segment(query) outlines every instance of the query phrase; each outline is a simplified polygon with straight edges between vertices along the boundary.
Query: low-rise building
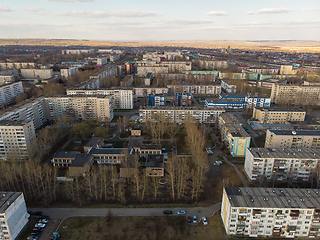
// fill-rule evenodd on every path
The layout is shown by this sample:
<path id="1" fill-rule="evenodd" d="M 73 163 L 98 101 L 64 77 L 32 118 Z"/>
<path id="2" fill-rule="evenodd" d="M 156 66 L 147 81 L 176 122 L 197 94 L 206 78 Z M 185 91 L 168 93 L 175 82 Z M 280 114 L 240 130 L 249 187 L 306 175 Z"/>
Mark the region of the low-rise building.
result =
<path id="1" fill-rule="evenodd" d="M 296 108 L 279 108 L 259 107 L 255 107 L 253 110 L 252 120 L 253 119 L 257 120 L 261 123 L 285 123 L 289 121 L 295 121 L 293 122 L 301 121 L 305 121 L 306 111 Z"/>
<path id="2" fill-rule="evenodd" d="M 93 163 L 93 157 L 92 155 L 84 154 L 80 154 L 78 155 L 77 155 L 74 161 L 70 164 L 69 169 L 69 176 L 72 177 L 85 177 L 86 175 L 90 170 L 91 166 Z"/>
<path id="3" fill-rule="evenodd" d="M 247 95 L 245 94 L 234 94 L 223 93 L 219 94 L 219 99 L 229 100 L 236 101 L 242 101 L 244 102 Z"/>
<path id="4" fill-rule="evenodd" d="M 131 136 L 141 136 L 141 129 L 137 128 L 133 128 L 131 131 Z"/>
<path id="5" fill-rule="evenodd" d="M 153 155 L 155 154 L 150 155 L 150 153 L 147 158 L 145 168 L 146 166 L 146 176 L 149 177 L 164 177 L 164 156 L 160 154 L 158 155 Z"/>
<path id="6" fill-rule="evenodd" d="M 262 96 L 257 96 L 247 95 L 245 98 L 245 100 L 247 108 L 260 107 L 262 107 L 269 108 L 271 103 L 271 99 L 270 97 Z"/>
<path id="7" fill-rule="evenodd" d="M 305 148 L 320 148 L 320 130 L 282 130 L 268 129 L 266 135 L 265 148 L 300 148 L 298 149 Z"/>
<path id="8" fill-rule="evenodd" d="M 251 136 L 244 130 L 242 126 L 238 120 L 233 114 L 229 113 L 222 113 L 219 117 L 219 127 L 221 134 L 222 141 L 224 142 L 229 150 L 231 155 L 234 157 L 240 157 L 245 156 L 246 152 L 246 149 L 250 147 Z"/>
<path id="9" fill-rule="evenodd" d="M 244 101 L 235 101 L 231 100 L 219 99 L 216 98 L 212 99 L 206 98 L 205 101 L 205 106 L 209 108 L 213 107 L 217 108 L 230 109 L 241 109 L 245 108 L 246 104 Z"/>
<path id="10" fill-rule="evenodd" d="M 312 175 L 317 167 L 320 156 L 320 149 L 299 149 L 277 148 L 248 148 L 247 150 L 244 167 L 245 171 L 247 175 L 250 180 L 257 180 L 258 178 L 262 178 L 273 179 L 281 181 L 285 180 L 308 181 L 311 179 Z"/>
<path id="11" fill-rule="evenodd" d="M 90 139 L 88 143 L 84 145 L 84 153 L 88 153 L 91 149 L 92 148 L 99 148 L 103 147 L 104 143 L 104 139 L 99 137 L 94 137 Z"/>
<path id="12" fill-rule="evenodd" d="M 29 215 L 27 211 L 25 200 L 22 192 L 0 192 L 0 219 L 1 223 L 0 232 L 0 239 L 4 239 L 11 240 L 17 239 L 17 237 L 20 233 L 25 227 L 28 222 Z"/>
<path id="13" fill-rule="evenodd" d="M 221 108 L 215 108 L 209 109 L 205 107 L 140 107 L 139 112 L 140 121 L 144 122 L 149 121 L 166 120 L 170 122 L 182 123 L 190 117 L 194 122 L 201 123 L 215 123 L 219 115 L 223 112 L 225 112 L 225 110 Z"/>
<path id="14" fill-rule="evenodd" d="M 302 188 L 255 188 L 251 187 L 247 188 L 230 187 L 223 189 L 222 203 L 221 208 L 221 217 L 226 234 L 230 236 L 245 237 L 295 238 L 296 237 L 312 238 L 319 237 L 320 217 L 320 192 L 318 189 Z"/>
<path id="15" fill-rule="evenodd" d="M 76 151 L 70 151 L 66 152 L 63 151 L 59 152 L 52 157 L 51 162 L 52 163 L 54 167 L 64 168 L 68 168 L 72 163 L 75 159 L 77 155 L 81 154 L 80 152 Z"/>
<path id="16" fill-rule="evenodd" d="M 87 153 L 93 156 L 93 160 L 98 164 L 120 164 L 122 163 L 126 153 L 125 152 L 123 148 L 93 148 Z"/>

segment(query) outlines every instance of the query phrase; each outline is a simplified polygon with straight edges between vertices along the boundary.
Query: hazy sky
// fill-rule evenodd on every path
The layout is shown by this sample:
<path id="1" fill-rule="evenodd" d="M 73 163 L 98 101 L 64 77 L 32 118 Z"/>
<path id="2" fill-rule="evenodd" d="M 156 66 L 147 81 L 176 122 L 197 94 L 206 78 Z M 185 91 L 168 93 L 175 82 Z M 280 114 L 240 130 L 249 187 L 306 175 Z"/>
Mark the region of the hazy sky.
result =
<path id="1" fill-rule="evenodd" d="M 38 0 L 0 0 L 0 38 L 41 38 L 70 39 L 115 40 L 320 40 L 320 0 L 153 0 Z"/>

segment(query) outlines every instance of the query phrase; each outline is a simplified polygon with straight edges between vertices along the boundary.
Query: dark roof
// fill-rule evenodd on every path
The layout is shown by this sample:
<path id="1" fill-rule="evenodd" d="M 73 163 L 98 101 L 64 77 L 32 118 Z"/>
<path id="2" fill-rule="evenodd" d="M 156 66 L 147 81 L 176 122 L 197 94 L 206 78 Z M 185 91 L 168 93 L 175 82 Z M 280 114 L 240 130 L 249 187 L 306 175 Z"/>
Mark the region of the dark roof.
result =
<path id="1" fill-rule="evenodd" d="M 23 193 L 21 192 L 0 192 L 0 214 L 5 213 L 5 212 L 10 205 Z"/>
<path id="2" fill-rule="evenodd" d="M 74 161 L 73 161 L 69 167 L 82 167 L 87 163 L 88 163 L 92 160 L 93 156 L 91 155 L 84 154 L 81 154 L 77 155 Z"/>
<path id="3" fill-rule="evenodd" d="M 320 190 L 316 189 L 290 188 L 270 188 L 240 187 L 229 187 L 225 189 L 226 193 L 232 207 L 267 208 L 292 208 L 315 209 L 320 209 Z"/>
<path id="4" fill-rule="evenodd" d="M 90 150 L 89 154 L 93 155 L 97 155 L 114 154 L 123 154 L 124 148 L 94 148 Z"/>
<path id="5" fill-rule="evenodd" d="M 153 150 L 161 150 L 161 145 L 159 144 L 142 144 L 140 148 L 142 150 L 150 149 Z"/>
<path id="6" fill-rule="evenodd" d="M 27 120 L 23 121 L 19 120 L 1 120 L 0 122 L 0 126 L 23 126 L 28 123 L 32 121 L 33 120 Z"/>
<path id="7" fill-rule="evenodd" d="M 83 147 L 92 147 L 96 148 L 100 147 L 103 143 L 104 139 L 103 141 L 103 138 L 94 137 L 90 139 L 89 142 Z"/>
<path id="8" fill-rule="evenodd" d="M 146 167 L 164 167 L 164 156 L 162 155 L 148 155 L 148 157 L 146 163 Z"/>
<path id="9" fill-rule="evenodd" d="M 70 151 L 66 152 L 60 151 L 62 152 L 58 152 L 53 158 L 74 158 L 78 155 L 82 153 L 81 152 L 75 151 Z"/>
<path id="10" fill-rule="evenodd" d="M 284 108 L 270 107 L 266 108 L 268 107 L 255 107 L 256 109 L 265 111 L 266 110 L 270 112 L 274 111 L 278 111 L 281 112 L 279 111 L 283 112 L 281 111 L 300 112 L 305 112 L 304 110 L 297 108 Z"/>

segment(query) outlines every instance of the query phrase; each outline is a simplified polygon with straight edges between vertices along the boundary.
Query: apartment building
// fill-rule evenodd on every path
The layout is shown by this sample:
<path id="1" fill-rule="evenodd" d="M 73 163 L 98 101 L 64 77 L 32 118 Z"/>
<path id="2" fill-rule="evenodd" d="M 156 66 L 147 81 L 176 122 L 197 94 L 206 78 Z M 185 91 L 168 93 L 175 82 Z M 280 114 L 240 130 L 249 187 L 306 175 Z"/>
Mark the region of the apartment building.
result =
<path id="1" fill-rule="evenodd" d="M 24 92 L 21 80 L 20 82 L 16 82 L 8 84 L 2 85 L 0 87 L 0 105 L 6 105 L 14 102 L 16 98 L 17 97 Z"/>
<path id="2" fill-rule="evenodd" d="M 275 84 L 272 86 L 271 95 L 271 101 L 278 104 L 303 105 L 319 105 L 320 103 L 320 86 L 310 85 L 300 85 L 286 84 L 282 83 L 284 84 Z"/>
<path id="3" fill-rule="evenodd" d="M 266 136 L 265 147 L 268 148 L 320 148 L 320 130 L 277 130 L 272 129 L 268 130 L 267 131 Z"/>
<path id="4" fill-rule="evenodd" d="M 37 63 L 29 62 L 30 63 L 26 62 L 17 62 L 11 63 L 7 62 L 9 63 L 0 63 L 0 69 L 1 71 L 10 69 L 14 69 L 31 68 L 36 68 L 38 67 Z"/>
<path id="5" fill-rule="evenodd" d="M 76 74 L 77 72 L 78 74 L 78 67 L 69 67 L 71 68 L 60 69 L 61 78 L 64 78 L 65 79 Z"/>
<path id="6" fill-rule="evenodd" d="M 86 54 L 95 52 L 95 50 L 93 49 L 70 49 L 68 50 L 62 50 L 62 54 Z"/>
<path id="7" fill-rule="evenodd" d="M 157 88 L 151 87 L 142 87 L 138 88 L 133 88 L 132 90 L 134 98 L 135 97 L 148 97 L 151 93 L 151 95 L 160 94 L 164 94 L 168 93 L 169 89 L 166 87 L 155 87 Z"/>
<path id="8" fill-rule="evenodd" d="M 238 87 L 234 84 L 231 84 L 230 80 L 221 80 L 221 89 L 228 93 L 236 93 L 236 89 Z"/>
<path id="9" fill-rule="evenodd" d="M 264 177 L 268 179 L 273 179 L 281 181 L 292 179 L 298 181 L 307 181 L 311 180 L 313 174 L 318 164 L 320 156 L 320 149 L 300 149 L 278 148 L 249 148 L 247 150 L 244 167 L 247 175 L 250 180 L 255 180 L 261 177 Z"/>
<path id="10" fill-rule="evenodd" d="M 319 237 L 318 231 L 320 226 L 320 192 L 318 189 L 288 188 L 277 188 L 229 187 L 223 189 L 222 203 L 221 208 L 221 217 L 226 234 L 230 236 L 247 237 L 293 238 L 298 237 L 312 238 Z"/>
<path id="11" fill-rule="evenodd" d="M 192 63 L 194 63 L 198 62 L 200 69 L 212 69 L 223 68 L 227 68 L 228 66 L 228 61 L 207 60 L 194 59 L 193 61 L 192 59 Z"/>
<path id="12" fill-rule="evenodd" d="M 30 120 L 22 121 L 18 121 L 2 120 L 0 123 L 0 158 L 5 161 L 10 160 L 16 160 L 20 161 L 27 160 L 30 154 L 30 150 L 29 148 L 32 141 L 36 138 L 34 126 L 33 122 Z"/>
<path id="13" fill-rule="evenodd" d="M 215 98 L 211 99 L 210 98 L 206 98 L 205 101 L 205 106 L 209 108 L 213 107 L 217 107 L 225 109 L 241 109 L 245 108 L 246 104 L 244 101 L 236 101 L 224 99 L 219 99 Z"/>
<path id="14" fill-rule="evenodd" d="M 217 95 L 221 93 L 221 86 L 219 85 L 168 85 L 167 87 L 169 88 L 170 92 L 177 93 L 188 93 L 192 94 L 211 95 Z"/>
<path id="15" fill-rule="evenodd" d="M 116 76 L 118 75 L 117 72 L 117 66 L 112 64 L 113 65 L 109 65 L 105 67 L 100 71 L 90 76 L 90 79 L 99 79 L 100 81 L 104 78 Z M 97 87 L 96 89 L 98 89 Z"/>
<path id="16" fill-rule="evenodd" d="M 245 100 L 247 108 L 262 107 L 264 107 L 269 108 L 271 103 L 271 99 L 270 97 L 262 96 L 253 96 L 248 94 L 245 98 Z"/>
<path id="17" fill-rule="evenodd" d="M 293 70 L 293 66 L 291 65 L 281 65 L 280 68 L 280 74 L 283 75 L 290 75 L 294 73 Z"/>
<path id="18" fill-rule="evenodd" d="M 172 52 L 164 51 L 163 55 L 162 53 L 154 52 L 150 52 L 143 54 L 143 60 L 148 61 L 146 60 L 150 60 L 160 62 L 161 58 L 164 59 L 166 59 L 170 61 L 174 61 L 178 58 L 176 57 L 182 57 L 182 56 L 181 52 Z"/>
<path id="19" fill-rule="evenodd" d="M 277 68 L 246 68 L 241 71 L 244 73 L 255 73 L 269 75 L 275 75 L 279 74 L 279 69 Z"/>
<path id="20" fill-rule="evenodd" d="M 44 79 L 49 79 L 53 77 L 53 70 L 51 69 L 22 69 L 21 68 L 20 73 L 22 77 L 22 78 L 29 79 L 33 79 L 37 78 Z"/>
<path id="21" fill-rule="evenodd" d="M 234 157 L 241 157 L 245 156 L 246 152 L 246 149 L 250 147 L 251 136 L 244 130 L 241 124 L 238 120 L 233 114 L 229 113 L 222 113 L 219 117 L 218 123 L 221 134 L 222 141 L 224 142 L 229 150 L 231 155 Z"/>
<path id="22" fill-rule="evenodd" d="M 101 89 L 85 89 L 74 88 L 70 89 L 66 90 L 67 95 L 81 95 L 85 96 L 98 95 L 112 96 L 114 100 L 114 108 L 117 109 L 133 109 L 133 93 L 132 89 L 126 88 L 121 88 Z"/>
<path id="23" fill-rule="evenodd" d="M 28 222 L 29 215 L 27 211 L 25 200 L 22 192 L 0 192 L 0 224 L 1 222 L 0 231 L 0 239 L 13 240 L 17 238 L 19 234 L 25 227 Z"/>
<path id="24" fill-rule="evenodd" d="M 254 107 L 253 112 L 252 119 L 258 120 L 261 123 L 285 123 L 289 121 L 301 122 L 305 120 L 306 112 L 304 110 L 296 108 L 280 108 L 260 107 Z"/>
<path id="25" fill-rule="evenodd" d="M 73 116 L 77 119 L 83 120 L 88 119 L 98 119 L 101 121 L 112 121 L 114 116 L 113 112 L 114 108 L 114 103 L 113 96 L 107 95 L 68 95 L 70 96 L 63 95 L 57 96 L 46 96 L 44 103 L 44 108 L 47 119 L 53 120 L 66 114 Z"/>
<path id="26" fill-rule="evenodd" d="M 12 120 L 14 121 L 19 120 L 23 121 L 28 120 L 32 120 L 34 125 L 34 128 L 37 129 L 41 128 L 45 123 L 46 119 L 44 108 L 44 101 L 45 101 L 43 97 L 35 97 L 37 98 L 28 99 L 21 103 L 15 105 L 6 109 L 0 113 L 0 121 L 3 120 Z"/>
<path id="27" fill-rule="evenodd" d="M 188 81 L 197 81 L 201 83 L 202 82 L 214 82 L 216 81 L 216 77 L 220 74 L 219 73 L 218 71 L 184 71 L 181 73 L 175 73 L 161 74 L 161 77 L 169 80 Z"/>
<path id="28" fill-rule="evenodd" d="M 153 95 L 149 94 L 149 105 L 152 106 L 165 106 L 165 96 L 161 94 Z"/>
<path id="29" fill-rule="evenodd" d="M 170 72 L 169 71 L 169 67 L 167 66 L 165 66 L 157 64 L 156 65 L 150 66 L 136 66 L 137 74 L 138 76 L 143 77 L 147 75 L 148 73 L 152 73 L 154 75 L 166 73 Z"/>
<path id="30" fill-rule="evenodd" d="M 195 122 L 200 123 L 215 123 L 219 115 L 226 110 L 219 108 L 210 109 L 203 107 L 140 107 L 139 112 L 140 121 L 143 122 L 147 121 L 162 120 L 167 120 L 171 122 L 182 123 L 189 117 Z"/>

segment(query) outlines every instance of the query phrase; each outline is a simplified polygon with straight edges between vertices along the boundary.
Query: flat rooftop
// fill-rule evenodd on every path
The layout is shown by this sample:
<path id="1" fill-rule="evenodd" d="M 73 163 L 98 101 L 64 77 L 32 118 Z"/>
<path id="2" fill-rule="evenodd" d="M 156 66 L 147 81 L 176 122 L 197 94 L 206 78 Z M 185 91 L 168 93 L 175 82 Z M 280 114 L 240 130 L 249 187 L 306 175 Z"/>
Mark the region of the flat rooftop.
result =
<path id="1" fill-rule="evenodd" d="M 0 122 L 0 126 L 11 126 L 9 127 L 18 126 L 23 126 L 28 123 L 33 121 L 31 120 L 27 120 L 23 121 L 19 120 L 1 120 Z"/>
<path id="2" fill-rule="evenodd" d="M 320 136 L 320 130 L 288 130 L 277 130 L 271 129 L 273 130 L 267 130 L 276 135 L 284 135 L 301 136 Z"/>
<path id="3" fill-rule="evenodd" d="M 244 98 L 248 95 L 246 94 L 232 94 L 222 93 L 218 95 L 224 98 Z"/>
<path id="4" fill-rule="evenodd" d="M 255 158 L 281 158 L 285 159 L 289 158 L 300 159 L 306 159 L 319 160 L 320 158 L 320 149 L 310 149 L 304 148 L 306 149 L 285 148 L 248 148 L 248 149 L 252 154 Z"/>
<path id="5" fill-rule="evenodd" d="M 146 162 L 146 167 L 164 167 L 164 156 L 162 155 L 148 155 Z"/>
<path id="6" fill-rule="evenodd" d="M 235 100 L 227 99 L 211 98 L 206 98 L 206 101 L 209 103 L 224 103 L 229 104 L 227 103 L 234 104 L 241 103 L 245 104 L 246 103 L 242 100 Z"/>
<path id="7" fill-rule="evenodd" d="M 254 107 L 258 110 L 272 112 L 272 111 L 279 112 L 305 112 L 303 113 L 307 112 L 298 108 L 284 108 L 268 107 L 270 108 L 262 107 Z"/>
<path id="8" fill-rule="evenodd" d="M 316 189 L 290 188 L 265 188 L 243 187 L 229 187 L 225 189 L 226 193 L 232 207 L 264 208 L 285 208 L 308 209 L 320 209 L 320 190 Z"/>
<path id="9" fill-rule="evenodd" d="M 5 212 L 10 205 L 23 193 L 21 192 L 2 192 L 1 190 L 0 195 L 0 212 L 1 214 L 5 213 Z"/>
<path id="10" fill-rule="evenodd" d="M 82 153 L 81 152 L 75 151 L 64 151 L 66 152 L 60 151 L 62 152 L 58 152 L 53 158 L 55 159 L 56 158 L 74 158 L 78 155 Z"/>
<path id="11" fill-rule="evenodd" d="M 113 155 L 113 154 L 115 155 L 124 154 L 124 148 L 92 148 L 88 154 L 95 155 L 102 155 L 109 154 Z"/>
<path id="12" fill-rule="evenodd" d="M 141 150 L 150 150 L 148 149 L 153 150 L 161 150 L 161 148 L 162 148 L 160 144 L 142 144 L 140 147 Z"/>
<path id="13" fill-rule="evenodd" d="M 158 106 L 153 107 L 149 106 L 140 106 L 139 110 L 171 110 L 178 110 L 182 111 L 191 110 L 198 111 L 196 110 L 205 111 L 211 111 L 215 109 L 218 110 L 224 111 L 224 109 L 222 108 L 213 108 L 209 109 L 206 107 L 170 107 L 166 106 L 162 107 Z"/>
<path id="14" fill-rule="evenodd" d="M 90 161 L 91 161 L 93 157 L 92 155 L 88 155 L 83 153 L 84 154 L 80 154 L 76 156 L 75 160 L 71 163 L 69 167 L 83 167 L 86 163 L 90 163 Z"/>
<path id="15" fill-rule="evenodd" d="M 94 137 L 90 139 L 88 143 L 83 146 L 86 147 L 93 147 L 98 148 L 102 143 L 103 145 L 104 140 L 103 138 L 95 137 Z"/>

